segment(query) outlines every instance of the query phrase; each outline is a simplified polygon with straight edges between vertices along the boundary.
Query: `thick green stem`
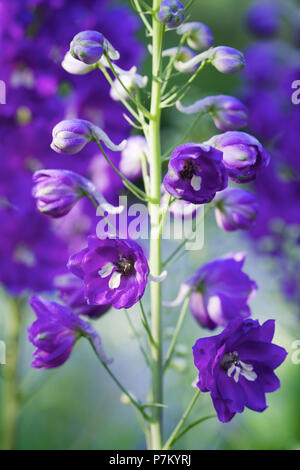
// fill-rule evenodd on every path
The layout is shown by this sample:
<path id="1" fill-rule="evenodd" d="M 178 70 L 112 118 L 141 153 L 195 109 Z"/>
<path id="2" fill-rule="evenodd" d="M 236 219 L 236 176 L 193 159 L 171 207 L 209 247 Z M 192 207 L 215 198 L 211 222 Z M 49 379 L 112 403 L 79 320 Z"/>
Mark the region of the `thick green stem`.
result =
<path id="1" fill-rule="evenodd" d="M 161 111 L 160 107 L 161 95 L 161 83 L 159 78 L 161 74 L 161 63 L 162 45 L 164 30 L 163 25 L 157 20 L 156 15 L 153 15 L 153 32 L 152 45 L 153 49 L 152 68 L 151 114 L 152 118 L 149 125 L 149 136 L 148 141 L 150 149 L 150 196 L 155 200 L 160 201 L 161 193 L 161 153 L 160 130 Z M 151 282 L 151 318 L 152 334 L 155 343 L 151 349 L 153 361 L 152 376 L 152 403 L 163 403 L 162 370 L 162 345 L 161 322 L 161 284 L 156 282 Z M 149 208 L 151 223 L 150 262 L 150 267 L 152 275 L 157 276 L 161 275 L 161 259 L 160 208 L 159 204 L 154 204 L 150 203 Z M 152 412 L 151 433 L 151 448 L 157 450 L 162 449 L 162 408 L 154 407 Z M 159 8 L 160 0 L 153 0 L 153 9 L 155 12 Z"/>
<path id="2" fill-rule="evenodd" d="M 16 439 L 17 421 L 19 412 L 20 400 L 18 377 L 18 356 L 21 325 L 20 299 L 13 298 L 10 300 L 11 306 L 10 310 L 6 316 L 7 324 L 6 331 L 6 343 L 7 347 L 6 354 L 6 363 L 3 367 L 3 377 L 2 414 L 2 450 L 11 450 L 15 449 Z"/>

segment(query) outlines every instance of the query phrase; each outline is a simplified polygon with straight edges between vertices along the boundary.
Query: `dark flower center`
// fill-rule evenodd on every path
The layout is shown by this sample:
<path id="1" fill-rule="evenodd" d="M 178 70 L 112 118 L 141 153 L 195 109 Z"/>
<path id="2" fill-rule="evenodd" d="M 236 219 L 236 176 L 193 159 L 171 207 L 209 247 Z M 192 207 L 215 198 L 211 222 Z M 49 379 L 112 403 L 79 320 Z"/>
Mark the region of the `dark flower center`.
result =
<path id="1" fill-rule="evenodd" d="M 238 365 L 240 360 L 239 357 L 238 352 L 234 351 L 236 352 L 231 352 L 224 355 L 222 359 L 220 364 L 222 369 L 225 371 L 226 371 L 233 365 Z"/>
<path id="2" fill-rule="evenodd" d="M 117 271 L 118 272 L 122 273 L 125 276 L 129 276 L 135 273 L 134 262 L 134 261 L 131 257 L 125 258 L 126 257 L 121 257 L 119 262 L 116 263 Z"/>
<path id="3" fill-rule="evenodd" d="M 191 160 L 186 160 L 185 159 L 183 168 L 180 172 L 179 170 L 179 175 L 181 179 L 185 180 L 186 179 L 192 179 L 195 173 L 193 162 L 189 161 Z"/>

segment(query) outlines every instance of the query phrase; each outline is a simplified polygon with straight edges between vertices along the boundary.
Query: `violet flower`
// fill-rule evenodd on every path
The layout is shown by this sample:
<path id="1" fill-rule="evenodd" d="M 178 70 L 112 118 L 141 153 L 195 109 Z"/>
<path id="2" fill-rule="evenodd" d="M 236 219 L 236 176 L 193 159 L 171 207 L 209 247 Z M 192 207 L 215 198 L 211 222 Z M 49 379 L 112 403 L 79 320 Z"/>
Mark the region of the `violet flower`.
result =
<path id="1" fill-rule="evenodd" d="M 238 413 L 242 413 L 245 407 L 258 412 L 264 411 L 267 407 L 265 394 L 277 390 L 280 386 L 280 381 L 273 371 L 285 360 L 287 353 L 284 348 L 272 343 L 275 326 L 275 320 L 268 320 L 261 326 L 257 320 L 248 319 L 244 320 L 239 319 L 230 323 L 222 333 L 216 336 L 198 339 L 193 348 L 194 362 L 199 372 L 197 387 L 203 392 L 209 392 L 220 421 L 225 423 L 229 421 Z"/>
<path id="2" fill-rule="evenodd" d="M 250 5 L 247 12 L 246 22 L 248 27 L 252 33 L 260 37 L 267 38 L 275 36 L 279 33 L 281 18 L 281 10 L 280 6 L 273 1 L 267 0 L 259 0 Z"/>
<path id="3" fill-rule="evenodd" d="M 67 306 L 77 315 L 83 315 L 88 317 L 92 319 L 98 319 L 106 313 L 111 309 L 111 304 L 103 305 L 88 305 L 84 295 L 84 285 L 83 281 L 76 276 L 69 272 L 68 274 L 57 276 L 54 281 L 54 286 L 58 289 L 60 294 L 59 296 L 66 306 Z"/>
<path id="4" fill-rule="evenodd" d="M 98 62 L 103 54 L 104 50 L 104 37 L 100 32 L 96 31 L 84 31 L 77 34 L 72 41 L 70 45 L 70 52 L 72 56 L 76 59 L 89 65 Z"/>
<path id="5" fill-rule="evenodd" d="M 212 46 L 214 40 L 213 35 L 211 30 L 208 26 L 203 23 L 199 22 L 188 22 L 181 25 L 177 28 L 177 34 L 182 35 L 187 35 L 187 44 L 193 49 L 198 51 L 202 51 L 206 50 Z"/>
<path id="6" fill-rule="evenodd" d="M 250 229 L 253 225 L 257 216 L 259 207 L 257 197 L 251 193 L 242 189 L 236 188 L 229 188 L 217 194 L 215 201 L 215 214 L 217 223 L 220 228 L 227 231 L 246 230 Z"/>
<path id="7" fill-rule="evenodd" d="M 85 285 L 85 289 L 84 293 L 89 305 L 105 305 L 109 304 L 118 309 L 131 307 L 140 300 L 144 293 L 148 281 L 149 269 L 147 261 L 142 249 L 137 243 L 131 240 L 115 239 L 106 238 L 101 240 L 94 236 L 88 237 L 88 247 L 70 257 L 68 267 L 73 274 L 83 279 Z"/>
<path id="8" fill-rule="evenodd" d="M 163 0 L 160 5 L 158 15 L 158 19 L 163 23 L 170 29 L 174 29 L 181 25 L 184 20 L 184 5 L 178 0 Z"/>
<path id="9" fill-rule="evenodd" d="M 245 65 L 244 55 L 238 50 L 227 46 L 219 46 L 214 48 L 210 59 L 212 64 L 218 71 L 222 73 L 227 74 L 235 73 L 243 69 Z"/>
<path id="10" fill-rule="evenodd" d="M 223 190 L 227 185 L 228 180 L 227 176 L 227 172 L 222 160 L 222 153 L 205 144 L 191 143 L 178 146 L 173 152 L 170 159 L 167 173 L 164 178 L 164 186 L 167 192 L 173 196 L 177 197 L 196 204 L 201 204 L 210 202 L 214 197 L 217 191 Z"/>
<path id="11" fill-rule="evenodd" d="M 270 156 L 259 141 L 254 137 L 244 132 L 233 131 L 212 137 L 207 143 L 223 152 L 223 161 L 228 171 L 229 177 L 234 181 L 238 183 L 246 183 L 255 179 L 258 172 L 262 169 L 268 166 L 270 160 Z"/>
<path id="12" fill-rule="evenodd" d="M 92 328 L 90 324 L 81 319 L 68 308 L 54 302 L 50 302 L 40 297 L 32 296 L 29 303 L 37 316 L 37 320 L 28 328 L 29 337 L 29 341 L 37 348 L 33 355 L 34 359 L 32 363 L 33 367 L 46 369 L 58 367 L 67 361 L 77 340 L 82 336 L 87 337 L 93 344 L 100 358 L 104 362 L 111 362 L 105 355 L 101 344 L 101 340 L 96 331 Z"/>
<path id="13" fill-rule="evenodd" d="M 55 218 L 61 217 L 67 214 L 77 202 L 80 199 L 87 194 L 94 193 L 96 188 L 85 178 L 74 172 L 66 170 L 41 170 L 34 173 L 33 178 L 34 188 L 33 186 L 32 194 L 36 201 L 38 210 L 43 213 Z"/>

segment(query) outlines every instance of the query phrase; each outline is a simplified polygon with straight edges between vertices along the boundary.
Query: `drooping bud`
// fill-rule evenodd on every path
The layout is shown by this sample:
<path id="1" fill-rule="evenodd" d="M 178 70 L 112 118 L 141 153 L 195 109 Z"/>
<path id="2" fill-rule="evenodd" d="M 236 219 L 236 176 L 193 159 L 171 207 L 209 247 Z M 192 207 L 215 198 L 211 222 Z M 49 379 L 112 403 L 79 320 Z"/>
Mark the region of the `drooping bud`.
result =
<path id="1" fill-rule="evenodd" d="M 84 148 L 86 144 L 93 140 L 96 141 L 101 141 L 110 149 L 114 151 L 121 151 L 126 144 L 125 140 L 118 145 L 114 144 L 103 130 L 88 121 L 80 119 L 71 119 L 62 121 L 55 126 L 52 133 L 53 139 L 51 144 L 51 148 L 58 153 L 70 154 L 71 155 L 78 153 Z"/>
<path id="2" fill-rule="evenodd" d="M 175 47 L 163 51 L 162 56 L 165 57 L 175 57 L 174 64 L 174 68 L 180 72 L 188 73 L 192 73 L 196 71 L 198 67 L 198 65 L 191 65 L 190 67 L 186 67 L 186 63 L 188 62 L 195 57 L 195 53 L 190 49 L 187 47 L 183 46 L 179 48 Z"/>
<path id="3" fill-rule="evenodd" d="M 269 164 L 270 156 L 258 140 L 254 137 L 244 132 L 233 131 L 212 137 L 207 143 L 209 145 L 222 151 L 223 153 L 223 162 L 227 169 L 230 178 L 237 183 L 245 183 L 254 180 L 256 177 L 257 172 L 264 168 Z"/>
<path id="4" fill-rule="evenodd" d="M 215 200 L 215 214 L 217 223 L 220 228 L 226 231 L 247 230 L 251 228 L 257 216 L 258 210 L 258 201 L 256 197 L 249 192 L 239 188 L 229 188 L 217 194 Z"/>
<path id="5" fill-rule="evenodd" d="M 164 24 L 170 29 L 174 29 L 181 25 L 184 20 L 184 7 L 182 3 L 178 0 L 163 0 L 161 4 L 159 9 L 158 16 L 159 20 Z"/>
<path id="6" fill-rule="evenodd" d="M 127 89 L 131 92 L 133 92 L 135 88 L 146 88 L 148 81 L 148 77 L 139 75 L 136 71 L 136 67 L 132 67 L 129 71 L 124 71 L 120 69 L 119 77 L 122 82 Z M 126 100 L 129 99 L 129 95 L 119 81 L 119 80 L 115 79 L 112 87 L 110 91 L 110 95 L 113 100 L 118 101 L 122 98 Z"/>
<path id="7" fill-rule="evenodd" d="M 247 109 L 243 103 L 235 97 L 224 95 L 217 95 L 215 96 L 211 96 L 197 101 L 191 105 L 186 107 L 179 102 L 176 105 L 178 110 L 186 114 L 204 113 L 209 112 L 211 115 L 217 128 L 223 131 L 237 130 L 246 126 L 248 121 Z"/>
<path id="8" fill-rule="evenodd" d="M 61 64 L 62 67 L 66 72 L 77 75 L 84 75 L 88 73 L 94 69 L 95 65 L 94 64 L 90 65 L 86 64 L 83 62 L 74 58 L 71 54 L 69 50 L 65 56 Z"/>
<path id="9" fill-rule="evenodd" d="M 78 60 L 87 64 L 95 64 L 100 59 L 103 54 L 104 50 L 104 36 L 100 32 L 96 31 L 91 31 L 83 31 L 77 34 L 72 41 L 70 45 L 70 52 L 73 57 Z"/>
<path id="10" fill-rule="evenodd" d="M 91 182 L 80 175 L 74 172 L 66 170 L 42 170 L 34 172 L 33 179 L 34 186 L 32 192 L 33 197 L 36 198 L 37 208 L 40 212 L 48 215 L 54 218 L 58 218 L 67 214 L 77 202 L 81 198 L 88 193 L 92 193 L 95 189 Z"/>
<path id="11" fill-rule="evenodd" d="M 224 46 L 220 46 L 215 48 L 214 47 L 211 57 L 211 62 L 214 67 L 220 72 L 225 74 L 229 74 L 237 72 L 243 69 L 245 65 L 244 55 L 238 50 L 230 47 Z"/>
<path id="12" fill-rule="evenodd" d="M 199 22 L 189 22 L 184 24 L 183 24 L 178 27 L 177 32 L 180 35 L 187 35 L 187 44 L 193 49 L 198 51 L 202 51 L 206 50 L 212 46 L 214 40 L 212 32 L 208 26 L 203 23 Z"/>

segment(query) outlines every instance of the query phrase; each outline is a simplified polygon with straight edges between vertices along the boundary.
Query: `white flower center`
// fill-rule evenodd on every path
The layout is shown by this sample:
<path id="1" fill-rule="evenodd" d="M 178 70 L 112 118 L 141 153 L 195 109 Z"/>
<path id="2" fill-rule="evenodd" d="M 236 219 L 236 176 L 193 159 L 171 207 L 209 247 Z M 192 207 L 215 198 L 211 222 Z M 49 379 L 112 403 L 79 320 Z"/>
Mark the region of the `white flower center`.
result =
<path id="1" fill-rule="evenodd" d="M 232 374 L 235 382 L 238 383 L 239 377 L 240 375 L 244 376 L 247 380 L 251 381 L 255 381 L 257 377 L 257 375 L 253 369 L 253 367 L 251 364 L 247 364 L 240 360 L 237 362 L 232 364 L 228 370 L 227 375 L 232 378 Z"/>
<path id="2" fill-rule="evenodd" d="M 201 187 L 202 178 L 200 176 L 196 175 L 194 175 L 191 179 L 191 184 L 192 188 L 196 191 L 199 191 Z"/>

